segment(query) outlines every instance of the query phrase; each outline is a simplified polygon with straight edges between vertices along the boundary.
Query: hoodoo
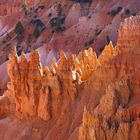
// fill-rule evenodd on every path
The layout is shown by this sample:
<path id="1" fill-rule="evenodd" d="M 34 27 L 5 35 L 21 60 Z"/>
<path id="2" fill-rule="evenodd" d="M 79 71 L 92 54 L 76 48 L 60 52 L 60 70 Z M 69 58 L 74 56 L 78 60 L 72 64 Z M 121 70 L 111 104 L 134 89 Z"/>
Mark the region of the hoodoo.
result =
<path id="1" fill-rule="evenodd" d="M 140 27 L 139 2 L 127 0 L 104 1 L 100 0 L 90 1 L 68 1 L 64 0 L 58 2 L 54 0 L 50 2 L 48 1 L 27 1 L 28 9 L 25 14 L 23 10 L 21 13 L 11 12 L 11 17 L 15 15 L 15 21 L 11 19 L 11 24 L 7 23 L 8 14 L 4 14 L 0 12 L 2 19 L 0 19 L 0 46 L 0 109 L 0 139 L 5 140 L 131 140 L 140 140 L 140 60 Z M 59 27 L 62 27 L 60 23 L 62 15 L 64 19 L 63 30 L 53 30 Z M 1 1 L 2 5 L 8 5 L 12 8 L 13 4 L 9 1 L 5 2 Z M 52 29 L 50 23 L 55 17 L 55 23 Z M 88 11 L 86 15 L 81 14 L 83 9 Z M 18 4 L 19 1 L 14 1 L 14 8 Z M 16 28 L 20 32 L 16 32 Z M 19 15 L 22 18 L 19 20 Z M 20 26 L 15 24 L 20 23 Z"/>

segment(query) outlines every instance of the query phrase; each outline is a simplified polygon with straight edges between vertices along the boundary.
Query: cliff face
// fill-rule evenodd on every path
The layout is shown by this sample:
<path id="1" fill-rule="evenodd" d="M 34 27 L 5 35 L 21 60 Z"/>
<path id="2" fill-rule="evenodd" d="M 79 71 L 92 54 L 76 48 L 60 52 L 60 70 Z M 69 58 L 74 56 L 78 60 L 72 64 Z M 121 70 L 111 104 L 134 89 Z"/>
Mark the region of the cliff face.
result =
<path id="1" fill-rule="evenodd" d="M 107 72 L 104 76 L 102 72 L 102 79 L 104 84 L 103 84 L 102 88 L 105 89 L 105 95 L 102 96 L 99 103 L 96 108 L 89 111 L 85 110 L 83 116 L 83 123 L 80 129 L 80 133 L 79 138 L 81 140 L 93 140 L 98 139 L 98 140 L 102 139 L 115 140 L 122 139 L 126 140 L 130 139 L 134 139 L 138 140 L 140 136 L 139 133 L 139 126 L 140 122 L 139 117 L 139 94 L 140 90 L 139 85 L 140 85 L 139 80 L 140 82 L 139 71 L 139 63 L 138 61 L 140 56 L 139 54 L 140 50 L 139 46 L 140 40 L 138 36 L 140 36 L 140 32 L 139 17 L 132 17 L 125 20 L 121 26 L 119 31 L 119 35 L 117 43 L 115 50 L 117 54 L 111 61 L 107 63 L 102 66 L 102 71 L 107 70 Z M 93 74 L 91 79 L 95 78 L 95 75 Z M 102 53 L 99 59 L 102 58 Z M 100 68 L 98 72 L 100 74 Z M 107 78 L 104 78 L 106 74 Z M 98 89 L 102 87 L 100 85 Z M 106 56 L 110 53 L 108 52 Z"/>
<path id="2" fill-rule="evenodd" d="M 0 47 L 0 73 L 4 74 L 6 77 L 0 76 L 0 94 L 3 94 L 6 88 L 6 84 L 7 84 L 9 80 L 6 71 L 6 67 L 9 59 L 8 58 L 9 54 L 13 52 L 15 45 L 16 47 L 18 56 L 20 56 L 22 51 L 24 51 L 26 55 L 33 50 L 38 50 L 40 54 L 41 58 L 41 63 L 44 67 L 44 65 L 50 66 L 53 57 L 55 57 L 58 62 L 60 50 L 62 50 L 68 55 L 72 53 L 78 55 L 80 51 L 82 51 L 91 47 L 96 52 L 97 56 L 99 56 L 108 42 L 108 40 L 112 40 L 113 44 L 116 44 L 117 41 L 118 31 L 120 24 L 124 19 L 133 15 L 138 15 L 140 10 L 140 1 L 136 0 L 124 0 L 123 2 L 120 0 L 105 0 L 107 1 L 99 0 L 94 0 L 89 3 L 84 3 L 84 4 L 70 0 L 60 0 L 62 8 L 62 17 L 66 19 L 64 21 L 65 31 L 58 33 L 54 32 L 50 22 L 57 17 L 57 10 L 58 0 L 27 0 L 28 6 L 28 11 L 26 16 L 22 9 L 22 0 L 0 0 Z M 18 22 L 21 22 L 25 30 L 20 35 L 15 32 L 15 28 Z M 39 35 L 37 30 L 42 30 Z M 83 78 L 84 81 L 84 75 Z"/>
<path id="3" fill-rule="evenodd" d="M 8 86 L 8 92 L 7 92 L 9 96 L 16 105 L 16 111 L 22 114 L 22 116 L 27 117 L 38 116 L 44 120 L 48 120 L 53 117 L 57 117 L 63 115 L 65 111 L 68 106 L 69 102 L 72 102 L 78 95 L 78 87 L 82 84 L 80 82 L 89 78 L 93 70 L 98 66 L 96 54 L 93 53 L 92 49 L 91 49 L 79 54 L 78 59 L 75 55 L 70 55 L 67 59 L 63 51 L 60 54 L 59 64 L 57 65 L 55 58 L 54 59 L 50 69 L 41 66 L 39 58 L 39 54 L 36 50 L 30 54 L 29 61 L 26 58 L 23 52 L 19 61 L 19 59 L 16 53 L 16 49 L 14 54 L 10 56 L 9 60 L 8 71 L 9 76 L 11 80 Z"/>
<path id="4" fill-rule="evenodd" d="M 26 53 L 36 49 L 40 47 L 45 50 L 48 55 L 54 54 L 57 59 L 58 53 L 62 50 L 68 54 L 72 53 L 77 55 L 81 51 L 89 48 L 89 47 L 93 48 L 98 56 L 104 48 L 104 45 L 108 43 L 107 38 L 108 35 L 108 40 L 112 40 L 113 43 L 116 44 L 118 34 L 117 31 L 120 25 L 120 22 L 124 20 L 125 18 L 133 15 L 137 15 L 140 10 L 139 3 L 140 5 L 140 1 L 136 0 L 124 0 L 124 3 L 120 0 L 109 1 L 109 0 L 104 1 L 102 0 L 95 0 L 88 3 L 81 4 L 81 3 L 70 0 L 60 0 L 62 7 L 62 16 L 65 20 L 64 21 L 65 30 L 59 34 L 53 31 L 50 22 L 57 17 L 57 0 L 27 0 L 28 6 L 28 11 L 26 16 L 22 10 L 22 0 L 10 0 L 4 1 L 0 1 L 1 6 L 0 11 L 0 15 L 6 15 L 1 17 L 0 22 L 0 64 L 1 64 L 8 60 L 8 55 L 13 51 L 13 47 L 16 46 L 17 48 L 18 55 L 22 55 L 21 54 L 22 49 Z M 24 33 L 21 35 L 16 34 L 14 31 L 16 24 L 20 21 L 24 28 Z M 40 22 L 43 24 L 44 30 L 36 37 L 35 27 L 36 28 L 35 22 L 38 26 Z M 46 57 L 47 60 L 52 61 L 52 58 Z M 112 14 L 114 10 L 116 14 Z M 44 64 L 49 66 L 49 63 Z M 116 11 L 120 8 L 119 12 Z M 40 54 L 44 56 L 44 53 Z"/>
<path id="5" fill-rule="evenodd" d="M 78 56 L 72 55 L 66 57 L 65 53 L 61 51 L 58 63 L 54 57 L 52 64 L 49 68 L 41 65 L 39 53 L 37 51 L 33 51 L 28 60 L 23 52 L 20 58 L 16 55 L 16 48 L 14 54 L 10 55 L 9 59 L 8 72 L 11 81 L 8 84 L 8 89 L 6 93 L 6 98 L 0 100 L 1 105 L 0 114 L 8 114 L 14 112 L 14 116 L 16 115 L 20 119 L 32 120 L 28 126 L 33 127 L 32 122 L 35 118 L 40 118 L 45 121 L 45 124 L 39 120 L 34 124 L 38 124 L 39 130 L 37 130 L 36 135 L 41 139 L 42 137 L 46 139 L 52 140 L 56 139 L 60 140 L 64 139 L 73 140 L 119 140 L 139 140 L 140 110 L 139 112 L 140 96 L 139 94 L 140 90 L 140 73 L 139 69 L 140 51 L 140 24 L 139 26 L 140 19 L 139 15 L 127 19 L 121 24 L 117 44 L 114 48 L 112 43 L 106 45 L 104 50 L 98 58 L 91 48 L 82 52 L 80 52 Z M 30 134 L 30 139 L 34 139 L 34 129 L 32 128 Z M 8 108 L 4 113 L 4 109 L 5 104 L 10 105 L 11 108 Z M 7 102 L 3 105 L 5 99 Z M 4 132 L 1 136 L 5 135 Z"/>

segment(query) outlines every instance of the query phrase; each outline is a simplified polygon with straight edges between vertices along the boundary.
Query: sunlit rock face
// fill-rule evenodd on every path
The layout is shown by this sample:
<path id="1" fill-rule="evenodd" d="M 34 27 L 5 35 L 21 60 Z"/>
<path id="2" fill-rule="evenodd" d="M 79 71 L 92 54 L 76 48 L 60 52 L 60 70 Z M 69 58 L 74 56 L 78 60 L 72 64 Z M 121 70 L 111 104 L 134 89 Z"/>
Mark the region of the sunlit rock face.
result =
<path id="1" fill-rule="evenodd" d="M 138 140 L 140 136 L 139 133 L 139 126 L 140 122 L 139 117 L 140 117 L 139 106 L 139 102 L 140 98 L 139 94 L 140 90 L 139 63 L 138 61 L 140 57 L 140 46 L 139 48 L 140 40 L 140 27 L 139 22 L 140 18 L 137 16 L 125 20 L 120 27 L 118 40 L 115 49 L 117 53 L 115 57 L 114 57 L 104 65 L 102 66 L 103 72 L 106 68 L 108 73 L 107 78 L 103 79 L 104 75 L 102 73 L 102 81 L 106 82 L 105 93 L 100 99 L 99 104 L 93 109 L 89 111 L 85 110 L 83 116 L 83 123 L 80 129 L 79 134 L 79 140 L 83 139 L 84 140 L 106 139 L 111 140 L 115 140 L 122 139 L 126 140 L 130 139 L 134 139 Z M 93 74 L 91 79 L 94 78 L 94 74 Z M 109 83 L 107 83 L 107 79 L 109 79 Z M 99 59 L 102 58 L 102 53 Z M 98 87 L 98 89 L 100 88 L 102 87 Z M 96 123 L 94 122 L 96 119 Z M 112 72 L 113 69 L 113 74 Z"/>
<path id="2" fill-rule="evenodd" d="M 9 56 L 9 63 L 7 69 L 10 80 L 8 84 L 8 88 L 3 98 L 0 99 L 0 115 L 5 118 L 0 120 L 0 130 L 4 133 L 0 133 L 0 137 L 4 137 L 6 136 L 21 139 L 27 139 L 27 135 L 22 133 L 24 130 L 28 135 L 28 139 L 67 140 L 130 140 L 139 140 L 140 136 L 139 134 L 140 118 L 140 75 L 139 63 L 140 57 L 140 15 L 126 19 L 121 25 L 119 31 L 118 40 L 116 46 L 113 46 L 112 42 L 105 46 L 105 48 L 99 57 L 97 57 L 95 52 L 90 48 L 78 54 L 77 56 L 72 54 L 67 56 L 62 50 L 60 53 L 60 57 L 58 61 L 54 57 L 50 68 L 42 66 L 40 62 L 40 54 L 36 51 L 32 51 L 28 59 L 27 59 L 24 53 L 19 58 L 15 49 L 14 53 Z M 8 130 L 7 133 L 3 132 L 2 126 Z M 7 127 L 10 125 L 14 124 L 14 127 Z M 4 106 L 8 106 L 6 110 Z"/>
<path id="3" fill-rule="evenodd" d="M 60 59 L 58 65 L 56 62 L 55 57 L 50 68 L 46 67 L 42 67 L 40 61 L 39 56 L 39 52 L 35 51 L 30 54 L 29 60 L 27 60 L 24 53 L 22 53 L 20 60 L 16 53 L 16 49 L 14 54 L 9 57 L 8 73 L 11 80 L 8 85 L 8 89 L 7 93 L 9 97 L 16 105 L 16 111 L 20 113 L 23 117 L 27 117 L 38 116 L 45 120 L 49 120 L 52 117 L 58 117 L 64 113 L 63 107 L 66 106 L 65 109 L 67 108 L 69 102 L 73 101 L 78 95 L 78 85 L 80 86 L 82 81 L 88 79 L 92 73 L 93 70 L 95 70 L 98 64 L 97 56 L 93 52 L 91 48 L 90 49 L 82 53 L 77 57 L 71 54 L 67 59 L 64 52 L 60 52 Z M 82 54 L 84 58 L 79 57 Z"/>
<path id="4" fill-rule="evenodd" d="M 51 66 L 52 58 L 55 57 L 57 62 L 59 58 L 59 53 L 63 50 L 67 55 L 72 54 L 78 55 L 80 52 L 85 50 L 91 47 L 96 53 L 98 57 L 103 50 L 105 45 L 108 44 L 107 35 L 114 45 L 116 45 L 118 34 L 118 29 L 121 23 L 124 19 L 133 15 L 139 15 L 140 7 L 140 1 L 136 0 L 124 0 L 124 3 L 120 0 L 105 0 L 107 1 L 99 0 L 94 0 L 87 3 L 83 3 L 80 1 L 64 0 L 60 0 L 62 7 L 62 14 L 65 19 L 65 24 L 64 22 L 65 29 L 63 32 L 59 33 L 54 32 L 51 26 L 50 21 L 57 16 L 57 10 L 58 0 L 26 0 L 28 8 L 27 14 L 26 15 L 22 8 L 23 0 L 0 0 L 0 63 L 0 72 L 4 77 L 0 76 L 0 96 L 4 93 L 7 84 L 9 80 L 7 75 L 6 68 L 9 58 L 8 59 L 9 54 L 13 52 L 15 45 L 16 47 L 18 56 L 20 56 L 23 50 L 27 56 L 32 51 L 38 49 L 40 53 L 41 64 L 44 65 Z M 40 35 L 36 38 L 34 34 L 35 33 L 36 25 L 33 25 L 34 22 L 38 22 L 43 24 L 43 30 Z M 19 21 L 23 24 L 24 30 L 22 34 L 20 35 L 15 32 L 16 25 Z M 121 8 L 121 11 L 115 15 L 112 15 L 113 11 Z M 85 69 L 82 80 L 87 74 Z M 113 48 L 110 52 L 112 53 Z M 90 75 L 89 71 L 88 75 Z"/>

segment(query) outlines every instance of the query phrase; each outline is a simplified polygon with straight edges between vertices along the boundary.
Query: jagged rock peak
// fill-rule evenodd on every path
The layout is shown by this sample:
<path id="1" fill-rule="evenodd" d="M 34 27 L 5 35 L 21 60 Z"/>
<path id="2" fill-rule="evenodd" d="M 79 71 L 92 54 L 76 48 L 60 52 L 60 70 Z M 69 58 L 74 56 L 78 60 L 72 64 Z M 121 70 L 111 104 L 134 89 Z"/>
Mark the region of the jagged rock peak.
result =
<path id="1" fill-rule="evenodd" d="M 115 50 L 111 41 L 110 42 L 109 44 L 105 46 L 104 50 L 99 57 L 99 62 L 102 64 L 108 63 L 114 56 L 115 54 Z"/>
<path id="2" fill-rule="evenodd" d="M 46 107 L 49 108 L 50 104 L 56 104 L 60 105 L 60 103 L 57 103 L 57 98 L 60 98 L 63 96 L 59 93 L 63 93 L 67 94 L 63 97 L 68 96 L 69 101 L 68 102 L 75 99 L 78 93 L 77 85 L 81 83 L 80 81 L 83 80 L 87 80 L 95 69 L 97 68 L 98 64 L 98 60 L 96 54 L 90 49 L 87 50 L 82 53 L 82 58 L 78 59 L 75 55 L 71 55 L 67 58 L 64 52 L 60 52 L 60 58 L 58 66 L 57 67 L 56 59 L 54 58 L 51 65 L 50 69 L 47 67 L 42 67 L 41 63 L 40 62 L 40 56 L 37 50 L 30 53 L 29 59 L 28 61 L 23 52 L 19 60 L 18 57 L 16 53 L 16 48 L 14 52 L 10 57 L 10 59 L 8 67 L 8 72 L 10 79 L 10 83 L 8 84 L 8 88 L 9 98 L 12 98 L 16 105 L 16 110 L 21 114 L 26 117 L 33 116 L 38 116 L 45 120 L 47 120 L 55 116 L 55 117 L 60 115 L 62 111 L 58 110 L 54 105 L 52 108 L 52 112 L 48 111 L 51 109 L 46 110 L 43 115 L 42 113 L 42 109 Z M 44 101 L 44 104 L 40 104 Z M 21 99 L 20 103 L 19 99 Z M 24 105 L 26 102 L 26 106 Z"/>

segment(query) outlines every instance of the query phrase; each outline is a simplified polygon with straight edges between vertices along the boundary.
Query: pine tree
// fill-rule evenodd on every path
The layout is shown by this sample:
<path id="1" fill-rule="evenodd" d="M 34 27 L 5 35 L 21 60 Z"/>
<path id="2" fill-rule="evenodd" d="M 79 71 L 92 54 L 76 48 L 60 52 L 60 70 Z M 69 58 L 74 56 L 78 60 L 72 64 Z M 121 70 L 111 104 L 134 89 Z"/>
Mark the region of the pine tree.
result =
<path id="1" fill-rule="evenodd" d="M 106 39 L 108 45 L 110 42 L 109 31 L 106 31 Z"/>
<path id="2" fill-rule="evenodd" d="M 22 9 L 25 14 L 26 16 L 27 14 L 28 8 L 26 0 L 23 0 L 22 7 Z"/>
<path id="3" fill-rule="evenodd" d="M 22 34 L 24 31 L 24 27 L 20 21 L 18 22 L 17 23 L 15 28 L 15 32 L 18 34 Z"/>
<path id="4" fill-rule="evenodd" d="M 62 15 L 62 7 L 61 3 L 58 3 L 57 8 L 57 15 L 60 16 Z"/>

